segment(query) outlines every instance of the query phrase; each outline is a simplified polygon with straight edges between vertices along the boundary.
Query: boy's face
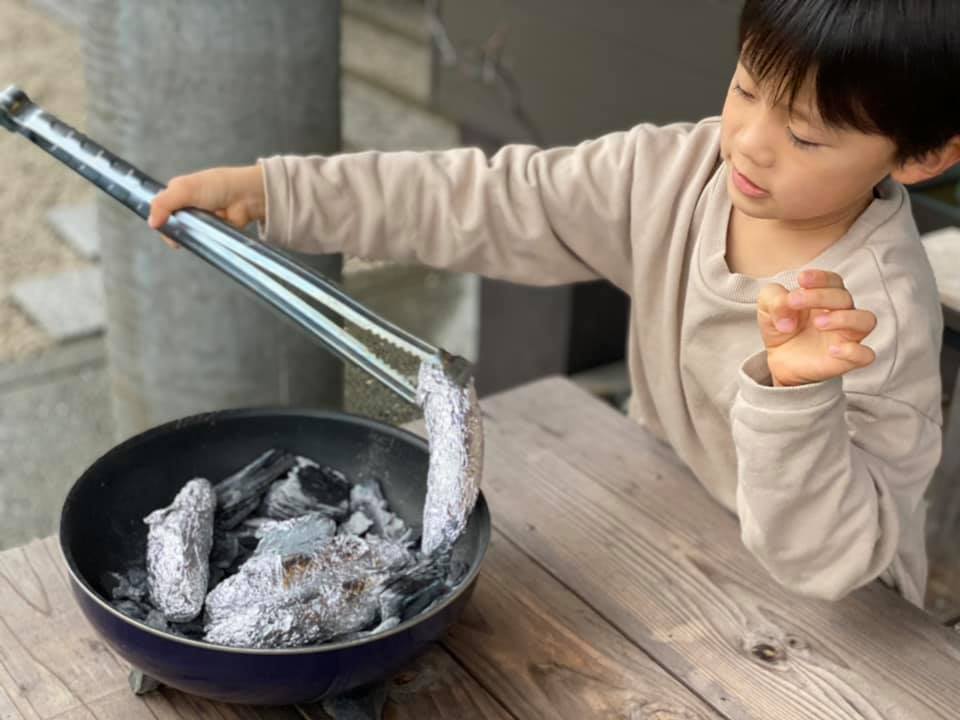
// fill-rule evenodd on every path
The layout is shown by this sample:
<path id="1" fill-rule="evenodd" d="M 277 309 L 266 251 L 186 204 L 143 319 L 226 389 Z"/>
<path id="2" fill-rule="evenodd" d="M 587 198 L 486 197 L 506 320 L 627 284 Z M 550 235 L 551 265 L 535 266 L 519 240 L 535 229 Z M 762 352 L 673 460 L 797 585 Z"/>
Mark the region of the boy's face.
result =
<path id="1" fill-rule="evenodd" d="M 799 95 L 791 112 L 785 101 L 774 106 L 768 89 L 759 87 L 745 67 L 738 63 L 724 106 L 722 118 L 721 153 L 729 167 L 728 188 L 734 206 L 746 215 L 757 218 L 781 220 L 800 225 L 815 225 L 861 211 L 872 195 L 873 187 L 896 168 L 894 143 L 885 137 L 852 130 L 826 127 L 819 118 L 811 89 L 806 86 Z"/>

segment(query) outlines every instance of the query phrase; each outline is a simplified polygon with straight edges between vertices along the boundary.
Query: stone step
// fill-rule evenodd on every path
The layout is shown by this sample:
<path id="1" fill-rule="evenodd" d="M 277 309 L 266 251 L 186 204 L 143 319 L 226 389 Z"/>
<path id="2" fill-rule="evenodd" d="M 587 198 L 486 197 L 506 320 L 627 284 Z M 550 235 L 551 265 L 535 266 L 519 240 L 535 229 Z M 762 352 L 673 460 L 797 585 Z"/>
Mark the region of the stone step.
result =
<path id="1" fill-rule="evenodd" d="M 99 259 L 100 249 L 100 242 L 97 228 L 95 203 L 92 198 L 84 202 L 66 204 L 55 207 L 47 213 L 47 220 L 58 236 L 83 258 L 91 261 Z"/>
<path id="2" fill-rule="evenodd" d="M 343 16 L 355 18 L 380 27 L 385 30 L 405 37 L 409 40 L 425 45 L 429 43 L 430 33 L 423 0 L 343 0 Z"/>
<path id="3" fill-rule="evenodd" d="M 431 58 L 429 46 L 345 12 L 342 18 L 342 40 L 341 61 L 344 72 L 384 88 L 415 103 L 426 106 L 430 99 L 431 85 Z"/>
<path id="4" fill-rule="evenodd" d="M 11 298 L 25 313 L 56 341 L 71 340 L 103 332 L 105 324 L 105 306 L 100 267 L 86 266 L 35 277 L 13 284 L 10 294 Z"/>

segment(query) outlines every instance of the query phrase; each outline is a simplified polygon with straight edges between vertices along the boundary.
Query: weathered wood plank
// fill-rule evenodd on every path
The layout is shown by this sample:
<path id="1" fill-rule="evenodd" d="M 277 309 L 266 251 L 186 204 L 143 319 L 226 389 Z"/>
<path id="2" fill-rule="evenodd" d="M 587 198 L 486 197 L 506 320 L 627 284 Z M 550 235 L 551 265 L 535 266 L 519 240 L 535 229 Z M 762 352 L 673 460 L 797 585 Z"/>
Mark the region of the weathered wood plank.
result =
<path id="1" fill-rule="evenodd" d="M 466 668 L 516 716 L 523 719 L 580 720 L 587 718 L 655 718 L 714 719 L 723 717 L 663 670 L 656 663 L 500 534 L 495 533 L 472 599 L 459 623 L 450 630 L 444 644 Z"/>
<path id="2" fill-rule="evenodd" d="M 411 663 L 410 667 L 392 678 L 387 690 L 387 700 L 384 710 L 384 720 L 423 720 L 427 718 L 442 720 L 508 720 L 516 716 L 509 713 L 487 692 L 440 646 L 435 646 Z M 304 720 L 331 720 L 319 705 L 315 707 L 300 707 Z"/>
<path id="3" fill-rule="evenodd" d="M 551 379 L 485 400 L 487 448 L 484 484 L 496 527 L 676 676 L 730 718 L 883 718 L 888 719 L 957 718 L 960 705 L 960 639 L 884 588 L 874 584 L 835 604 L 795 597 L 776 584 L 740 544 L 737 520 L 715 504 L 676 459 L 637 426 L 566 381 Z"/>
<path id="4" fill-rule="evenodd" d="M 127 684 L 128 666 L 108 649 L 88 624 L 73 600 L 55 537 L 47 539 L 0 553 L 0 717 L 4 720 L 90 720 L 127 720 L 138 717 L 166 720 L 205 717 L 233 720 L 247 719 L 292 720 L 300 717 L 292 708 L 268 709 L 221 705 L 189 697 L 169 689 L 141 698 L 133 696 Z"/>
<path id="5" fill-rule="evenodd" d="M 301 712 L 294 708 L 265 708 L 214 703 L 166 688 L 139 698 L 132 694 L 127 683 L 128 666 L 98 638 L 74 602 L 55 537 L 0 553 L 0 720 L 128 720 L 139 717 L 163 720 L 206 718 L 221 720 L 299 720 L 304 717 L 324 718 L 320 708 Z M 385 717 L 406 720 L 414 718 L 508 718 L 512 717 L 438 645 L 392 680 Z"/>

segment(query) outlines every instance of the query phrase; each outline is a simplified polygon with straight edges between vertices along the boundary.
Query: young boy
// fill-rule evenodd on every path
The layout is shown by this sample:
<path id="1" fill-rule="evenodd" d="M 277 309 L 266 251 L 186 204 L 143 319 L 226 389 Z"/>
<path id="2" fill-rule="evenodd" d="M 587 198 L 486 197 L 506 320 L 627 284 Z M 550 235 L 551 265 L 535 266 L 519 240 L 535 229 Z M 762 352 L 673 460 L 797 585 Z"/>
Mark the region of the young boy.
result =
<path id="1" fill-rule="evenodd" d="M 915 604 L 922 605 L 926 579 L 923 494 L 941 454 L 939 358 L 941 315 L 935 286 L 902 185 L 934 177 L 960 160 L 960 102 L 953 86 L 960 73 L 960 4 L 935 0 L 747 0 L 741 19 L 740 57 L 720 119 L 660 128 L 643 125 L 570 148 L 506 147 L 489 159 L 473 148 L 436 152 L 363 153 L 330 157 L 272 157 L 251 167 L 214 169 L 174 179 L 153 204 L 151 225 L 160 228 L 170 212 L 186 205 L 209 209 L 239 227 L 257 219 L 266 241 L 297 250 L 389 258 L 542 286 L 606 278 L 632 296 L 629 361 L 633 392 L 630 414 L 671 445 L 717 501 L 740 516 L 744 544 L 779 582 L 798 593 L 833 600 L 880 576 Z"/>

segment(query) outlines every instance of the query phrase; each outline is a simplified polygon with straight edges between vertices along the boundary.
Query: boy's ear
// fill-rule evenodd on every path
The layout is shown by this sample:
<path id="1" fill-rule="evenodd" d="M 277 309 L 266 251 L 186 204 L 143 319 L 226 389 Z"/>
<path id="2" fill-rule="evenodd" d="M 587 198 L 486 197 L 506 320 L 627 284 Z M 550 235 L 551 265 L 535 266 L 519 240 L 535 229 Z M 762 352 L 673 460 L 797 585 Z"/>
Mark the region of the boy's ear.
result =
<path id="1" fill-rule="evenodd" d="M 906 185 L 918 183 L 931 179 L 943 173 L 960 162 L 960 134 L 951 139 L 944 147 L 939 150 L 931 152 L 921 158 L 907 161 L 896 168 L 891 174 L 894 179 Z"/>

